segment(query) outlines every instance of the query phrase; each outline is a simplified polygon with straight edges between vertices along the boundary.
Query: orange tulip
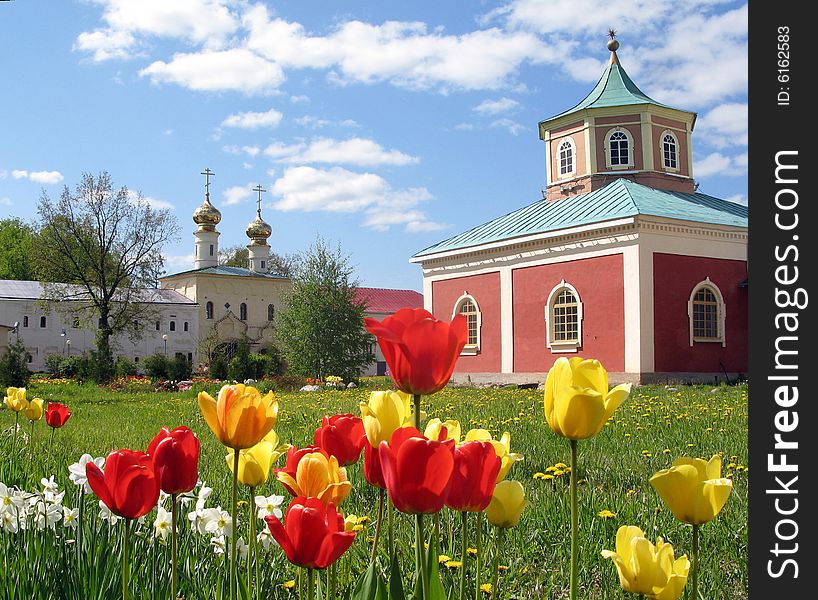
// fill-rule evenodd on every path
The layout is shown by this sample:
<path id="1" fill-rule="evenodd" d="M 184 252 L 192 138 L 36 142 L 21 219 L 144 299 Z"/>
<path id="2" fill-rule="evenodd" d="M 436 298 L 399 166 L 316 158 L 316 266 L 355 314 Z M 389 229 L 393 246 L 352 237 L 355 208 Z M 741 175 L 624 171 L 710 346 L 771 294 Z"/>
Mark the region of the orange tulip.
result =
<path id="1" fill-rule="evenodd" d="M 219 392 L 217 401 L 205 392 L 198 393 L 198 402 L 204 418 L 216 437 L 223 445 L 237 450 L 251 448 L 260 442 L 276 425 L 279 403 L 271 391 L 262 396 L 256 388 L 240 384 L 224 385 Z"/>

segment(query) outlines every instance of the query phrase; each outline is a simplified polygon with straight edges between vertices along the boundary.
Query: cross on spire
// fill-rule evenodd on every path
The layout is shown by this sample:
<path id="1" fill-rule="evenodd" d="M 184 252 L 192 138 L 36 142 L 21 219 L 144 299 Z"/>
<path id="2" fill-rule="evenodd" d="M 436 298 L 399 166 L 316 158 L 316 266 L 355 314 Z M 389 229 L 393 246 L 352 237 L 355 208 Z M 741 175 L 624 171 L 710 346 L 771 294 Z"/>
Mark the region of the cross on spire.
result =
<path id="1" fill-rule="evenodd" d="M 206 183 L 205 182 L 206 197 L 209 201 L 209 192 L 210 180 L 211 175 L 212 176 L 216 174 L 209 169 L 210 168 L 206 168 L 203 172 L 199 173 L 202 175 L 205 175 Z"/>
<path id="2" fill-rule="evenodd" d="M 258 193 L 257 204 L 257 214 L 260 219 L 261 217 L 261 206 L 262 198 L 261 196 L 262 192 L 266 192 L 259 183 L 259 185 L 252 189 Z"/>

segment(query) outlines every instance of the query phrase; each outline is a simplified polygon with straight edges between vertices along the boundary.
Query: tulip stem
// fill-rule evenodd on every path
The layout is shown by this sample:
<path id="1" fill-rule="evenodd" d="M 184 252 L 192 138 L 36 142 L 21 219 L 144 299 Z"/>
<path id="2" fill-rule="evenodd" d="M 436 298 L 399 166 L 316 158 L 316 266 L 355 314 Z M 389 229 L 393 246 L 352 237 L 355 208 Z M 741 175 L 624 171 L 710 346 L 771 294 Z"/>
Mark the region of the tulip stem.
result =
<path id="1" fill-rule="evenodd" d="M 377 548 L 381 530 L 383 518 L 383 514 L 385 495 L 385 489 L 379 488 L 379 494 L 378 507 L 376 525 L 371 553 L 371 562 L 374 563 L 377 556 Z"/>
<path id="2" fill-rule="evenodd" d="M 577 489 L 577 440 L 570 440 L 571 454 L 570 493 L 571 535 L 570 581 L 570 600 L 576 600 L 578 593 L 578 512 Z"/>
<path id="3" fill-rule="evenodd" d="M 237 552 L 237 539 L 238 535 L 237 516 L 237 494 L 240 450 L 234 448 L 233 480 L 232 483 L 232 509 L 231 516 L 232 520 L 231 551 L 232 557 L 230 575 L 230 596 L 231 600 L 237 600 L 237 581 L 238 575 Z"/>
<path id="4" fill-rule="evenodd" d="M 493 580 L 491 590 L 492 597 L 498 597 L 499 575 L 500 559 L 502 548 L 504 529 L 500 527 L 496 527 L 495 544 L 494 569 Z"/>
<path id="5" fill-rule="evenodd" d="M 314 600 L 315 592 L 315 568 L 308 568 L 308 587 L 307 596 L 308 600 Z"/>
<path id="6" fill-rule="evenodd" d="M 336 592 L 337 588 L 337 562 L 329 566 L 329 572 L 328 591 L 327 598 L 331 599 L 338 597 Z"/>
<path id="7" fill-rule="evenodd" d="M 478 518 L 476 526 L 476 548 L 477 552 L 476 559 L 475 588 L 475 600 L 480 600 L 480 583 L 482 563 L 482 516 L 478 514 Z"/>
<path id="8" fill-rule="evenodd" d="M 418 567 L 421 586 L 421 600 L 428 600 L 429 596 L 429 574 L 427 571 L 424 557 L 425 555 L 423 528 L 423 513 L 416 513 L 416 540 Z"/>
<path id="9" fill-rule="evenodd" d="M 465 511 L 461 511 L 461 549 L 460 560 L 461 564 L 460 583 L 460 592 L 459 596 L 460 600 L 466 600 L 466 571 L 467 543 L 467 517 L 468 513 Z"/>
<path id="10" fill-rule="evenodd" d="M 178 568 L 177 564 L 178 558 L 177 535 L 177 519 L 178 515 L 177 494 L 174 492 L 171 496 L 171 505 L 172 509 L 171 513 L 172 521 L 171 537 L 172 569 L 172 593 L 171 598 L 174 600 L 178 597 Z"/>
<path id="11" fill-rule="evenodd" d="M 387 531 L 388 537 L 388 542 L 390 558 L 390 566 L 395 552 L 394 543 L 394 534 L 393 511 L 393 506 L 391 500 L 387 498 L 387 515 L 388 527 Z"/>
<path id="12" fill-rule="evenodd" d="M 130 519 L 125 518 L 123 526 L 122 557 L 122 594 L 123 600 L 129 600 L 129 584 L 128 580 L 129 576 L 129 545 Z"/>
<path id="13" fill-rule="evenodd" d="M 692 600 L 698 600 L 698 563 L 699 529 L 700 525 L 696 524 L 693 524 L 692 543 L 692 549 L 691 553 L 692 557 L 691 576 L 692 580 L 691 597 Z"/>
<path id="14" fill-rule="evenodd" d="M 16 460 L 16 450 L 18 433 L 19 423 L 19 412 L 15 412 L 15 423 L 13 439 L 12 448 L 12 461 Z"/>
<path id="15" fill-rule="evenodd" d="M 252 599 L 258 595 L 259 581 L 259 576 L 257 550 L 256 523 L 255 507 L 255 487 L 250 487 L 250 500 L 249 504 L 250 514 L 250 542 L 247 575 L 248 573 L 248 590 Z M 255 594 L 252 584 L 250 564 L 253 564 L 255 575 Z"/>

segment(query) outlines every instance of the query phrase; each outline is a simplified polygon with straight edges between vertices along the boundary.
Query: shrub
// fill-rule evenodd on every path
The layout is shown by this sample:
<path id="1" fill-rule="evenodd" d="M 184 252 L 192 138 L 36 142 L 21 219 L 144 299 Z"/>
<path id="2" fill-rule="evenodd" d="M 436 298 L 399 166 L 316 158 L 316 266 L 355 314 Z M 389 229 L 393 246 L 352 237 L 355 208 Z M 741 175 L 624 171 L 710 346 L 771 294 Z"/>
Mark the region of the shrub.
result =
<path id="1" fill-rule="evenodd" d="M 287 372 L 287 366 L 283 353 L 275 346 L 269 346 L 262 352 L 267 358 L 267 364 L 263 375 L 270 377 L 280 376 Z"/>
<path id="2" fill-rule="evenodd" d="M 192 364 L 184 355 L 178 354 L 169 363 L 169 378 L 175 381 L 189 380 L 192 375 Z"/>
<path id="3" fill-rule="evenodd" d="M 249 378 L 255 378 L 253 371 L 253 363 L 250 352 L 249 341 L 246 335 L 242 335 L 238 342 L 236 352 L 232 359 L 229 362 L 227 375 L 229 379 L 241 382 Z"/>
<path id="4" fill-rule="evenodd" d="M 218 380 L 224 380 L 228 378 L 228 362 L 226 357 L 223 354 L 219 353 L 213 356 L 208 368 L 208 374 L 211 379 Z"/>
<path id="5" fill-rule="evenodd" d="M 27 365 L 29 354 L 26 350 L 23 342 L 18 339 L 9 345 L 2 357 L 0 357 L 0 386 L 5 387 L 24 387 L 27 385 L 31 375 Z"/>
<path id="6" fill-rule="evenodd" d="M 116 360 L 115 367 L 116 375 L 119 377 L 124 377 L 136 375 L 138 371 L 137 364 L 132 360 L 124 356 L 118 356 Z"/>
<path id="7" fill-rule="evenodd" d="M 143 362 L 143 367 L 147 376 L 154 380 L 163 379 L 168 379 L 170 376 L 170 366 L 167 357 L 159 353 L 146 357 Z"/>
<path id="8" fill-rule="evenodd" d="M 62 375 L 62 363 L 67 359 L 63 355 L 56 353 L 48 354 L 45 360 L 46 370 L 50 373 L 54 375 Z"/>

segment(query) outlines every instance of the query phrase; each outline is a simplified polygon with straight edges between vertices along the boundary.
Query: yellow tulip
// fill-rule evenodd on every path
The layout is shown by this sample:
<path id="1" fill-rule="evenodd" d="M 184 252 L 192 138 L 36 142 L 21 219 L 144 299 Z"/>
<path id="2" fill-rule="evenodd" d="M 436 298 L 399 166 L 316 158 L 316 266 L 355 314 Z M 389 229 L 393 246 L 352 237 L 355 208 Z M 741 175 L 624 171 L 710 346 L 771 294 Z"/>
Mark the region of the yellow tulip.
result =
<path id="1" fill-rule="evenodd" d="M 368 403 L 360 402 L 360 408 L 365 431 L 369 442 L 371 446 L 377 448 L 382 441 L 389 442 L 395 430 L 412 424 L 412 395 L 397 391 L 377 391 L 371 393 Z"/>
<path id="2" fill-rule="evenodd" d="M 348 514 L 344 519 L 344 532 L 356 532 L 361 531 L 365 528 L 363 526 L 359 521 L 359 517 L 353 514 Z"/>
<path id="3" fill-rule="evenodd" d="M 519 481 L 505 480 L 497 484 L 492 498 L 485 512 L 490 523 L 502 528 L 508 528 L 515 527 L 519 522 L 523 511 L 529 503 L 525 496 L 525 489 Z"/>
<path id="4" fill-rule="evenodd" d="M 262 396 L 256 388 L 240 384 L 224 385 L 219 392 L 217 401 L 205 392 L 198 393 L 198 401 L 203 417 L 219 441 L 227 447 L 240 450 L 253 447 L 263 439 L 275 426 L 279 407 L 277 400 L 271 391 Z"/>
<path id="5" fill-rule="evenodd" d="M 597 434 L 616 409 L 628 396 L 631 390 L 631 384 L 620 384 L 609 391 L 607 372 L 598 360 L 578 357 L 567 358 L 561 357 L 555 361 L 547 376 L 545 385 L 544 404 L 545 416 L 552 430 L 559 435 L 572 440 L 577 440 L 590 438 Z"/>
<path id="6" fill-rule="evenodd" d="M 257 487 L 266 482 L 272 465 L 283 452 L 278 449 L 279 438 L 275 431 L 271 430 L 259 443 L 248 449 L 239 450 L 239 462 L 238 479 L 241 483 L 250 487 Z M 233 471 L 235 450 L 231 449 L 225 458 L 231 472 Z"/>
<path id="7" fill-rule="evenodd" d="M 643 594 L 651 600 L 677 600 L 681 595 L 689 574 L 690 562 L 685 554 L 675 560 L 673 546 L 666 543 L 658 536 L 656 546 L 646 538 L 644 533 L 640 528 L 633 526 L 623 526 L 618 529 L 616 537 L 616 551 L 602 550 L 602 557 L 612 559 L 616 567 L 621 585 L 624 591 L 636 594 Z"/>
<path id="8" fill-rule="evenodd" d="M 427 424 L 424 433 L 425 436 L 431 440 L 437 440 L 441 441 L 450 440 L 454 440 L 457 444 L 460 440 L 461 434 L 461 426 L 459 421 L 450 419 L 443 422 L 438 418 L 433 418 Z M 444 440 L 440 440 L 440 434 L 443 427 L 446 428 L 447 434 Z"/>
<path id="9" fill-rule="evenodd" d="M 732 480 L 721 477 L 721 456 L 715 455 L 708 461 L 697 458 L 682 457 L 674 460 L 671 467 L 655 473 L 650 479 L 651 484 L 677 519 L 685 523 L 696 525 L 708 522 L 715 518 L 724 506 L 732 489 Z"/>
<path id="10" fill-rule="evenodd" d="M 34 397 L 23 410 L 26 417 L 32 422 L 40 420 L 43 416 L 44 410 L 44 403 L 42 399 Z"/>
<path id="11" fill-rule="evenodd" d="M 298 463 L 295 478 L 285 472 L 279 470 L 276 474 L 277 479 L 293 490 L 296 496 L 315 497 L 325 504 L 331 502 L 337 506 L 345 500 L 351 491 L 351 483 L 348 481 L 345 468 L 339 466 L 337 459 L 333 455 L 328 458 L 321 452 L 312 452 L 304 455 Z"/>
<path id="12" fill-rule="evenodd" d="M 501 460 L 501 466 L 496 481 L 498 483 L 504 480 L 513 464 L 519 461 L 523 460 L 523 455 L 518 453 L 512 453 L 510 450 L 510 433 L 505 431 L 500 440 L 494 440 L 490 432 L 484 429 L 472 429 L 466 435 L 464 442 L 475 441 L 490 442 L 494 448 L 496 454 Z"/>
<path id="13" fill-rule="evenodd" d="M 26 388 L 8 387 L 4 398 L 4 402 L 9 409 L 15 412 L 23 411 L 27 407 L 28 403 L 26 399 Z"/>

